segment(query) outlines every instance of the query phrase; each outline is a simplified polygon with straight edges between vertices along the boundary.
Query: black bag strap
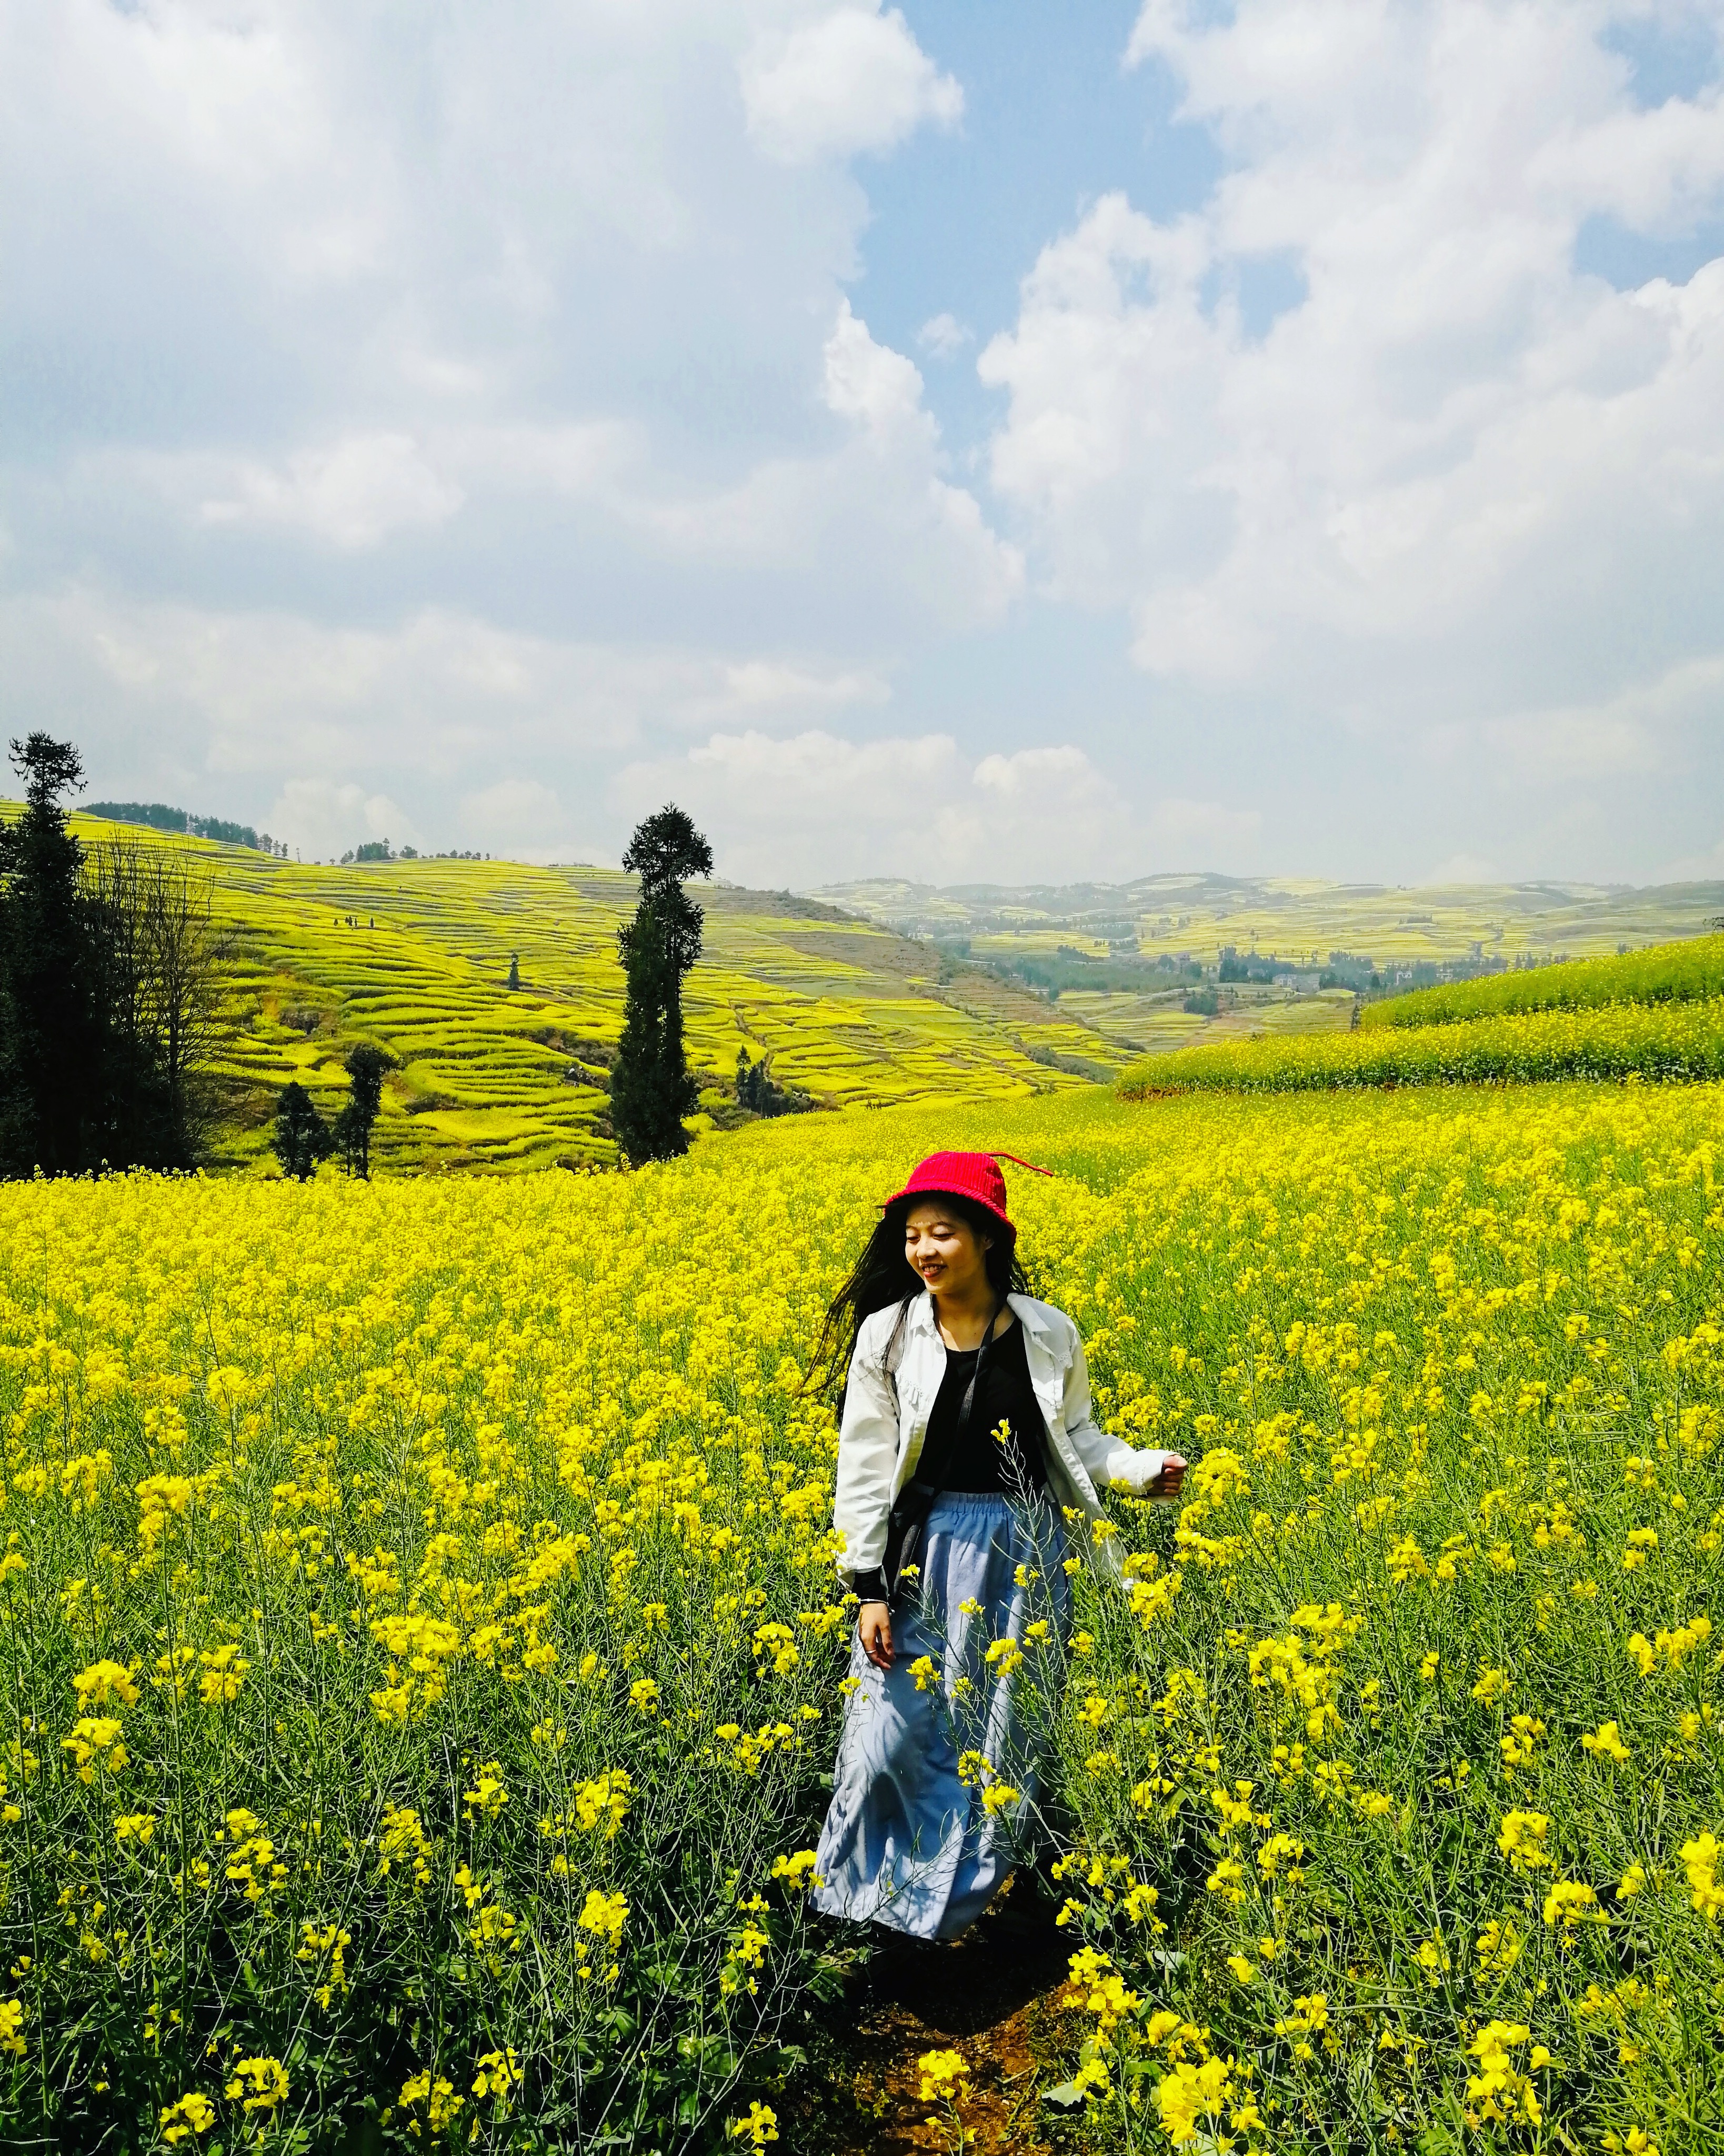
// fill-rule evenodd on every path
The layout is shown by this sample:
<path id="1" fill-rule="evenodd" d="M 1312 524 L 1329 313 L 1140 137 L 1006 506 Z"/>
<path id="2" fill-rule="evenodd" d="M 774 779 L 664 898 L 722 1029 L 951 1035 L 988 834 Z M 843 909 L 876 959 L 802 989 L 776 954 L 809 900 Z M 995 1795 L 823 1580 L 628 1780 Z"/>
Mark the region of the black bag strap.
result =
<path id="1" fill-rule="evenodd" d="M 888 1601 L 895 1599 L 905 1570 L 916 1561 L 923 1527 L 968 1425 L 1003 1305 L 991 1312 L 949 1440 L 936 1460 L 925 1457 L 918 1465 L 921 1471 L 906 1482 L 894 1503 L 890 1515 L 883 1568 Z"/>

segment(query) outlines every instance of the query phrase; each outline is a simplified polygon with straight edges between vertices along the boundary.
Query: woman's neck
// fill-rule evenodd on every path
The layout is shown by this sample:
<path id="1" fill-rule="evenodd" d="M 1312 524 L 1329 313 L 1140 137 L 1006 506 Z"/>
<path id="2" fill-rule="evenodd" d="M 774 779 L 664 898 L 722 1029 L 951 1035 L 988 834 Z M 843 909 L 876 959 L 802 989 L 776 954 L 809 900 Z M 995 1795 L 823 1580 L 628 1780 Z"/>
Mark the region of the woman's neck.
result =
<path id="1" fill-rule="evenodd" d="M 989 1316 L 998 1309 L 1000 1317 L 1006 1315 L 1003 1303 L 997 1300 L 992 1284 L 985 1277 L 958 1294 L 950 1291 L 931 1296 L 936 1322 L 947 1348 L 963 1353 L 980 1347 L 988 1327 Z"/>

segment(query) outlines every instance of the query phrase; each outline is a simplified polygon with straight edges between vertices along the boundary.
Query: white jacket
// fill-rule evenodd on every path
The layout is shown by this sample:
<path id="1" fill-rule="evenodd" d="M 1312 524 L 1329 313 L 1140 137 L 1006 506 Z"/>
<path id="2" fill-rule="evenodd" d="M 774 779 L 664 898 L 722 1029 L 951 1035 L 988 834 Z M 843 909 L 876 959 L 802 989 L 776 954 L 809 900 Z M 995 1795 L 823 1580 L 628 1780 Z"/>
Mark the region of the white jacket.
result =
<path id="1" fill-rule="evenodd" d="M 945 1373 L 947 1358 L 930 1296 L 923 1292 L 909 1305 L 892 1371 L 884 1361 L 900 1312 L 896 1302 L 871 1315 L 860 1327 L 849 1373 L 837 1464 L 834 1526 L 844 1540 L 839 1568 L 846 1574 L 869 1571 L 882 1564 L 891 1504 L 920 1460 L 929 1417 Z M 1075 1323 L 1061 1310 L 1026 1296 L 1012 1293 L 1008 1304 L 1022 1327 L 1029 1376 L 1046 1424 L 1050 1493 L 1057 1503 L 1100 1518 L 1099 1489 L 1114 1483 L 1142 1491 L 1159 1476 L 1171 1454 L 1132 1446 L 1103 1432 L 1093 1421 L 1085 1355 Z M 1104 1562 L 1116 1569 L 1117 1554 L 1104 1543 Z"/>

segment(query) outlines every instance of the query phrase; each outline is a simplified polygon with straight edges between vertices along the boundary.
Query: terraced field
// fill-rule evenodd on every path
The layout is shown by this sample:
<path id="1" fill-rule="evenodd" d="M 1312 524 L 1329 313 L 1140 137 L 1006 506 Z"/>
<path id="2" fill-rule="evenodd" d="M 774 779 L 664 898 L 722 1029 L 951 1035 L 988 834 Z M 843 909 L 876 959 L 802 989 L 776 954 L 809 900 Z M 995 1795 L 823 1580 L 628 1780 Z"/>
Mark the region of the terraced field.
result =
<path id="1" fill-rule="evenodd" d="M 293 1078 L 332 1106 L 344 1095 L 343 1056 L 357 1040 L 377 1041 L 393 1056 L 377 1153 L 383 1169 L 434 1165 L 514 1168 L 612 1161 L 605 1088 L 623 1012 L 614 932 L 634 905 L 634 880 L 616 870 L 450 860 L 307 867 L 201 840 L 159 840 L 187 850 L 211 875 L 235 1031 L 223 1073 L 233 1097 L 223 1165 L 262 1163 L 276 1093 Z M 1115 1075 L 1132 1060 L 1133 1047 L 977 968 L 943 962 L 928 947 L 819 902 L 721 886 L 700 891 L 707 912 L 706 952 L 690 979 L 686 1006 L 690 1060 L 706 1084 L 702 1102 L 721 1114 L 739 1050 L 769 1057 L 775 1077 L 835 1108 L 876 1105 L 931 1096 L 1010 1099 Z M 73 826 L 88 841 L 139 831 L 79 817 Z M 511 956 L 521 985 L 507 988 Z"/>
<path id="2" fill-rule="evenodd" d="M 1346 1030 L 1353 1017 L 1351 996 L 1316 985 L 1335 951 L 1392 968 L 1485 959 L 1524 965 L 1532 957 L 1598 957 L 1672 938 L 1696 938 L 1724 911 L 1724 882 L 1637 887 L 1543 883 L 1411 888 L 1284 879 L 1167 875 L 1116 885 L 933 887 L 884 879 L 829 887 L 818 894 L 898 932 L 924 937 L 993 968 L 1085 957 L 1113 963 L 1108 992 L 1065 986 L 1057 1009 L 1145 1054 L 1227 1045 L 1250 1034 L 1287 1035 Z M 1117 978 L 1121 963 L 1194 963 L 1212 970 L 1228 950 L 1286 960 L 1301 970 L 1273 986 L 1239 983 L 1212 1019 L 1184 1011 L 1186 988 L 1147 965 L 1142 988 Z M 1488 1000 L 1516 995 L 1499 979 L 1480 992 Z"/>

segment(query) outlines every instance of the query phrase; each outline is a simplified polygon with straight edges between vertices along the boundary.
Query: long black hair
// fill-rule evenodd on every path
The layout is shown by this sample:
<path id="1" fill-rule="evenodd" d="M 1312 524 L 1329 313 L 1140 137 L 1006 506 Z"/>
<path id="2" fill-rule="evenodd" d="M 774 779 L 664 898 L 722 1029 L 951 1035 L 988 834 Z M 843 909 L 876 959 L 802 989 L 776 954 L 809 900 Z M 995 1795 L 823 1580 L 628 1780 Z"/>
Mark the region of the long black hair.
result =
<path id="1" fill-rule="evenodd" d="M 972 1229 L 978 1244 L 990 1239 L 983 1257 L 988 1278 L 999 1304 L 1012 1292 L 1030 1293 L 1029 1279 L 1018 1255 L 1015 1235 L 987 1209 L 961 1195 L 918 1191 L 900 1197 L 885 1208 L 852 1270 L 830 1303 L 803 1389 L 818 1392 L 846 1378 L 861 1326 L 876 1312 L 898 1303 L 900 1325 L 912 1300 L 928 1291 L 905 1255 L 905 1221 L 912 1207 L 935 1197 Z"/>

